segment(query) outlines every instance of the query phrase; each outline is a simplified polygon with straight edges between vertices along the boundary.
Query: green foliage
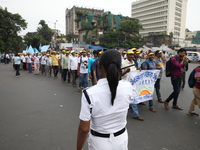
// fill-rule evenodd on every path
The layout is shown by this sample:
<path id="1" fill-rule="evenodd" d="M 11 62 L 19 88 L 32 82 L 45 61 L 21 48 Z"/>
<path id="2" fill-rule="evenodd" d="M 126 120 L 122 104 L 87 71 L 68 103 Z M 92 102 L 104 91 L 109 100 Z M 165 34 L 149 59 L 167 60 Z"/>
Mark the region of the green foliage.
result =
<path id="1" fill-rule="evenodd" d="M 25 29 L 26 29 L 27 25 L 26 21 L 18 14 L 13 14 L 7 11 L 7 8 L 4 9 L 0 8 L 0 51 L 2 52 L 4 51 L 9 52 L 7 51 L 12 50 L 16 52 L 17 52 L 21 50 L 23 45 L 22 42 L 22 38 L 19 36 L 18 35 L 19 32 Z"/>
<path id="2" fill-rule="evenodd" d="M 120 28 L 119 30 L 123 32 L 128 36 L 132 36 L 130 35 L 137 36 L 135 35 L 139 34 L 139 30 L 143 29 L 142 28 L 142 26 L 139 21 L 140 20 L 125 20 L 127 21 L 122 21 L 120 24 Z"/>
<path id="3" fill-rule="evenodd" d="M 32 47 L 34 47 L 38 49 L 41 42 L 42 45 L 46 45 L 50 44 L 52 37 L 54 34 L 52 30 L 53 29 L 50 29 L 44 20 L 40 20 L 39 25 L 41 26 L 37 28 L 37 32 L 29 33 L 26 34 L 24 38 L 24 40 L 27 46 L 28 45 L 32 45 Z"/>
<path id="4" fill-rule="evenodd" d="M 143 37 L 140 35 L 139 34 L 139 30 L 143 28 L 142 27 L 138 20 L 133 20 L 135 21 L 129 20 L 128 20 L 120 23 L 120 29 L 118 30 L 111 30 L 102 36 L 101 36 L 99 40 L 101 45 L 102 45 L 109 48 L 114 47 L 123 47 L 127 48 L 134 47 L 138 48 L 144 45 L 145 41 Z"/>
<path id="5" fill-rule="evenodd" d="M 68 34 L 67 33 L 66 38 L 69 43 L 71 42 L 74 42 L 74 38 L 76 38 L 76 35 L 72 33 Z"/>

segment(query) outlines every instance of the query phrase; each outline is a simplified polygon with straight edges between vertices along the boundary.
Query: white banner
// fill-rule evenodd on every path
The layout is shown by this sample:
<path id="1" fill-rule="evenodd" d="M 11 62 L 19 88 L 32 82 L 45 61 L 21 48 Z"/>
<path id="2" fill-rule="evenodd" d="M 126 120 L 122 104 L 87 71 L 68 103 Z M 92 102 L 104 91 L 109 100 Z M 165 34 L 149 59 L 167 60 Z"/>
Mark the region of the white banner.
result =
<path id="1" fill-rule="evenodd" d="M 132 71 L 128 73 L 127 79 L 132 85 L 134 90 L 132 102 L 133 104 L 137 104 L 144 101 L 151 100 L 153 99 L 154 85 L 158 77 L 160 70 L 141 70 L 143 71 L 135 70 L 137 71 Z"/>

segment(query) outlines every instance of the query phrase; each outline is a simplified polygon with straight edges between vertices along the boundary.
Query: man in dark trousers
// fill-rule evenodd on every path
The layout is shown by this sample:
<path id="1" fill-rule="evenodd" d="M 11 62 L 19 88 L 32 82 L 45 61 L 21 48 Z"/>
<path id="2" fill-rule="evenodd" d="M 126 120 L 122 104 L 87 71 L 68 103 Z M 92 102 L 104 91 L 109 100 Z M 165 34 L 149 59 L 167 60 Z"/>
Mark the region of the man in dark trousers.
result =
<path id="1" fill-rule="evenodd" d="M 176 56 L 172 58 L 171 59 L 172 70 L 171 83 L 173 87 L 173 91 L 170 95 L 166 100 L 165 102 L 164 100 L 164 106 L 168 111 L 169 107 L 168 103 L 173 99 L 173 104 L 172 108 L 180 110 L 183 110 L 183 108 L 179 107 L 177 104 L 178 97 L 180 92 L 181 82 L 181 78 L 183 74 L 184 63 L 187 58 L 186 55 L 186 50 L 182 48 L 180 49 L 179 49 Z"/>

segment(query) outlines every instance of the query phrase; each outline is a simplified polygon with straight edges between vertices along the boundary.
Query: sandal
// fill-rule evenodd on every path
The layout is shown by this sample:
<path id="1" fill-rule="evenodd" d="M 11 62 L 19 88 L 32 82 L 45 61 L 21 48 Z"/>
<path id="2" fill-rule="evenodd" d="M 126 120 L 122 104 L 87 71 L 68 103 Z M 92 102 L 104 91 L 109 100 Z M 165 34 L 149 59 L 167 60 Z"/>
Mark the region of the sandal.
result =
<path id="1" fill-rule="evenodd" d="M 149 110 L 153 112 L 157 112 L 156 111 L 153 107 L 150 107 Z"/>
<path id="2" fill-rule="evenodd" d="M 176 106 L 172 106 L 173 109 L 182 110 L 184 109 L 182 108 L 177 105 Z"/>

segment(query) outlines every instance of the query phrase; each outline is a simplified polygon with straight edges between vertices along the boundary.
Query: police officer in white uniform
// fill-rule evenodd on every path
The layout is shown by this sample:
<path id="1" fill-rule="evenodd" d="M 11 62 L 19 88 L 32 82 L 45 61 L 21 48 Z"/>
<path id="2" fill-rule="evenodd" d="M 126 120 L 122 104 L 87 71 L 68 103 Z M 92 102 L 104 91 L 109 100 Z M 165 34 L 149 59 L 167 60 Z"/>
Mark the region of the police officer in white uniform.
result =
<path id="1" fill-rule="evenodd" d="M 79 119 L 80 117 L 80 122 L 78 131 L 77 146 L 77 150 L 81 150 L 82 149 L 86 139 L 88 136 L 88 150 L 128 150 L 128 136 L 126 128 L 127 120 L 127 113 L 132 95 L 133 91 L 132 87 L 130 83 L 125 81 L 119 81 L 120 72 L 121 64 L 121 56 L 119 52 L 114 50 L 109 50 L 102 54 L 99 63 L 99 71 L 102 77 L 95 86 L 89 88 L 89 89 L 85 90 L 87 94 L 83 92 L 81 109 Z M 89 98 L 90 104 L 88 101 Z"/>

